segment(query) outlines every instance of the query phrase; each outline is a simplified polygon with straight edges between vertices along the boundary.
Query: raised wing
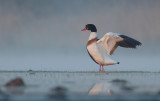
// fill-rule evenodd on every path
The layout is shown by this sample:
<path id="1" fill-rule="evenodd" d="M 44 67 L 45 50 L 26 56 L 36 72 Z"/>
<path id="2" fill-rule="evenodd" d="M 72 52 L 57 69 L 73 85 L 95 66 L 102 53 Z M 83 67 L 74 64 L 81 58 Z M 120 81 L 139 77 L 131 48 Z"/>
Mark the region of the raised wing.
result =
<path id="1" fill-rule="evenodd" d="M 115 51 L 118 46 L 124 47 L 127 48 L 137 48 L 135 47 L 142 44 L 138 41 L 134 39 L 127 36 L 116 33 L 108 32 L 110 33 L 106 33 L 101 39 L 97 41 L 97 45 L 98 44 L 110 55 L 112 55 L 114 51 Z"/>

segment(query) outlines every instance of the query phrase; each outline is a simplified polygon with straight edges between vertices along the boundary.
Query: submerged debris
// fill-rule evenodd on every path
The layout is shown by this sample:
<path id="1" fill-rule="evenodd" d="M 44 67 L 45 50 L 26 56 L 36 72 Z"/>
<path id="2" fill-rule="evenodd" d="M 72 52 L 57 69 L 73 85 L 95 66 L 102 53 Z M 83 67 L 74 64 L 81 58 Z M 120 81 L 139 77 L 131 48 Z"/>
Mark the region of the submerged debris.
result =
<path id="1" fill-rule="evenodd" d="M 124 91 L 133 91 L 135 87 L 131 86 L 130 86 L 125 85 L 120 88 Z"/>
<path id="2" fill-rule="evenodd" d="M 127 83 L 127 81 L 122 79 L 115 79 L 111 81 L 114 83 Z"/>
<path id="3" fill-rule="evenodd" d="M 9 86 L 24 86 L 25 85 L 23 80 L 19 77 L 16 78 L 12 80 L 11 80 L 7 83 L 4 85 L 8 87 Z"/>
<path id="4" fill-rule="evenodd" d="M 30 73 L 28 74 L 35 74 L 35 71 L 34 71 L 30 69 L 31 70 L 26 71 Z"/>
<path id="5" fill-rule="evenodd" d="M 7 92 L 13 94 L 20 94 L 24 92 L 25 85 L 23 80 L 19 77 L 16 78 L 11 80 L 5 84 Z"/>
<path id="6" fill-rule="evenodd" d="M 31 70 L 28 70 L 28 72 L 32 72 L 34 70 L 29 69 Z"/>
<path id="7" fill-rule="evenodd" d="M 135 87 L 134 87 L 129 84 L 128 85 L 128 81 L 123 79 L 115 79 L 111 81 L 115 86 L 116 84 L 116 88 L 117 86 L 121 92 L 132 92 L 133 91 Z"/>
<path id="8" fill-rule="evenodd" d="M 66 94 L 67 90 L 65 87 L 61 86 L 58 86 L 52 89 L 51 90 L 49 94 L 49 96 L 51 99 L 62 100 L 67 100 Z"/>

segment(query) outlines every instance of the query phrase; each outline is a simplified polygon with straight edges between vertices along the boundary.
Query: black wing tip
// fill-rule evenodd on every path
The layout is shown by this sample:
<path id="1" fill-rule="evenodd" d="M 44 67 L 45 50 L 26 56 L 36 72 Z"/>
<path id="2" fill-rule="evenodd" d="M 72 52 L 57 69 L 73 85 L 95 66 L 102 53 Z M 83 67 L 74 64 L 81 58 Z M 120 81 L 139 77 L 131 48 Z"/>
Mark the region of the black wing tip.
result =
<path id="1" fill-rule="evenodd" d="M 141 41 L 140 44 L 137 46 L 141 46 L 142 45 Z"/>
<path id="2" fill-rule="evenodd" d="M 117 62 L 117 64 L 120 64 L 120 62 Z"/>
<path id="3" fill-rule="evenodd" d="M 142 44 L 142 43 L 136 40 L 134 41 L 136 41 L 136 45 L 141 46 Z"/>
<path id="4" fill-rule="evenodd" d="M 142 44 L 143 43 L 139 42 L 135 45 L 137 46 L 141 46 Z M 135 46 L 135 48 L 136 48 L 136 47 Z"/>
<path id="5" fill-rule="evenodd" d="M 120 37 L 124 38 L 125 42 L 127 45 L 126 49 L 127 48 L 136 48 L 136 46 L 141 46 L 142 44 L 142 43 L 132 38 L 125 35 L 119 35 Z M 125 46 L 124 45 L 124 47 L 125 47 Z"/>

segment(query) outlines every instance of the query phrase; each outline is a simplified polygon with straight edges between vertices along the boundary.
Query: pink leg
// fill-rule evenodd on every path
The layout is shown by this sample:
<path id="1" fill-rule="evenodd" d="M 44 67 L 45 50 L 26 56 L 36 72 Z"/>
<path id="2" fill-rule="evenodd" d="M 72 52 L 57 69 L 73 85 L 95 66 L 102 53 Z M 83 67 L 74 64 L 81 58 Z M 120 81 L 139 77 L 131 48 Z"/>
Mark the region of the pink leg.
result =
<path id="1" fill-rule="evenodd" d="M 99 73 L 101 70 L 101 64 L 99 64 L 100 68 L 99 66 Z"/>
<path id="2" fill-rule="evenodd" d="M 102 66 L 102 71 L 104 71 L 103 64 Z"/>

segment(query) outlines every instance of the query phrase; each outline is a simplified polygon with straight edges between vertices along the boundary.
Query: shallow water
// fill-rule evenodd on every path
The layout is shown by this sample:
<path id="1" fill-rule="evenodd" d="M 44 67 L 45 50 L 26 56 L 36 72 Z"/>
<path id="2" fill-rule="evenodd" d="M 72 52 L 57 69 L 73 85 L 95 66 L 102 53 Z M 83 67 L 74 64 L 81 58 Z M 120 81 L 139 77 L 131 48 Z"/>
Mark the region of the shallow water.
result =
<path id="1" fill-rule="evenodd" d="M 0 74 L 0 100 L 4 100 L 15 101 L 19 100 L 21 101 L 25 100 L 32 101 L 36 100 L 40 101 L 49 100 L 74 100 L 72 101 L 79 100 L 96 100 L 94 99 L 101 100 L 127 100 L 125 101 L 132 100 L 146 100 L 144 99 L 151 100 L 160 100 L 160 72 L 152 72 L 122 71 L 115 71 L 97 72 L 93 71 L 89 72 L 80 71 L 76 72 L 68 72 L 62 71 L 64 72 L 54 71 L 34 71 L 26 72 L 24 71 L 18 72 L 1 71 Z M 4 86 L 9 80 L 16 78 L 17 77 L 21 77 L 24 81 L 26 86 L 24 87 L 8 88 Z"/>

